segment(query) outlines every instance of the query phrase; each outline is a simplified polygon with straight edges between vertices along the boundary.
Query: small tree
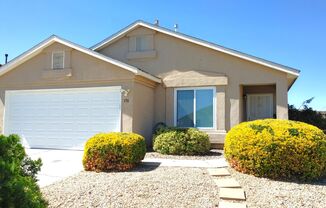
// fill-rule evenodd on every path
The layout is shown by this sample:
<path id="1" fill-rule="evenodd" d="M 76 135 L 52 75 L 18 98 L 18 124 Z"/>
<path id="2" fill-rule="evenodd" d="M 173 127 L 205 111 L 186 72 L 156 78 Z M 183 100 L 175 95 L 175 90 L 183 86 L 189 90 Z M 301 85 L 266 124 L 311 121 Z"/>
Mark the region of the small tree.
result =
<path id="1" fill-rule="evenodd" d="M 27 156 L 23 147 L 20 142 L 20 138 L 16 135 L 12 135 L 8 136 L 0 135 L 0 207 L 11 207 L 42 208 L 47 206 L 47 203 L 42 196 L 41 192 L 37 184 L 36 175 L 40 170 L 42 163 L 40 159 L 36 160 L 32 160 Z"/>

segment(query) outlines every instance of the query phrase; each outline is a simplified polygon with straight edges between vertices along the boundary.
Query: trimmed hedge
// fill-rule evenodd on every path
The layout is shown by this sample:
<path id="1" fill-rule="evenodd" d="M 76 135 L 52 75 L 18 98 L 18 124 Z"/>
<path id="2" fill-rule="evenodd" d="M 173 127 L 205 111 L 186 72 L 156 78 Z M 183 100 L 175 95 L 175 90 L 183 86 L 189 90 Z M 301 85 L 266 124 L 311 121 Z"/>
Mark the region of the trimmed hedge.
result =
<path id="1" fill-rule="evenodd" d="M 326 136 L 321 130 L 314 126 L 305 123 L 286 120 L 267 119 L 241 123 L 234 127 L 227 133 L 224 146 L 225 156 L 232 167 L 241 172 L 274 179 L 307 180 L 314 180 L 326 175 Z"/>
<path id="2" fill-rule="evenodd" d="M 32 160 L 27 156 L 23 147 L 20 142 L 20 137 L 17 135 L 10 135 L 8 136 L 0 135 L 0 207 L 15 207 L 38 208 L 42 208 L 47 207 L 47 202 L 43 197 L 37 183 L 36 175 L 40 170 L 42 163 L 40 159 L 36 160 Z"/>
<path id="3" fill-rule="evenodd" d="M 132 168 L 143 159 L 146 153 L 146 148 L 145 139 L 141 136 L 137 134 L 133 133 L 123 133 L 114 132 L 110 133 L 101 133 L 97 134 L 88 140 L 85 146 L 83 160 L 83 165 L 85 170 L 90 171 L 108 171 L 115 170 L 122 171 L 127 170 Z"/>
<path id="4" fill-rule="evenodd" d="M 210 149 L 210 143 L 209 138 L 207 134 L 198 130 L 194 128 L 159 128 L 156 132 L 154 136 L 153 147 L 154 151 L 158 152 L 162 154 L 183 155 L 199 155 L 206 154 Z"/>

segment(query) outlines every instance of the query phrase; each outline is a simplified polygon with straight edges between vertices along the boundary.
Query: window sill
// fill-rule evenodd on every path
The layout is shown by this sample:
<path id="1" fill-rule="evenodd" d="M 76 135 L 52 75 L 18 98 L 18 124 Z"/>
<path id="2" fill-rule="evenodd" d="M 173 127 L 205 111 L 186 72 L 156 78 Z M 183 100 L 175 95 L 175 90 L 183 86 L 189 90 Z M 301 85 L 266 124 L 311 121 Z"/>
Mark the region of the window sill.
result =
<path id="1" fill-rule="evenodd" d="M 200 130 L 208 134 L 211 143 L 222 144 L 223 144 L 225 139 L 226 133 L 226 131 L 224 130 Z"/>
<path id="2" fill-rule="evenodd" d="M 208 132 L 213 132 L 217 133 L 216 132 L 220 133 L 224 133 L 226 131 L 218 130 L 214 127 L 181 127 L 175 126 L 173 127 L 180 128 L 186 128 L 184 129 L 191 128 L 195 128 L 201 131 Z"/>
<path id="3" fill-rule="evenodd" d="M 42 78 L 45 79 L 63 79 L 68 78 L 72 76 L 72 69 L 70 68 L 66 68 L 62 69 L 44 69 L 42 72 Z"/>
<path id="4" fill-rule="evenodd" d="M 127 57 L 127 59 L 134 59 L 149 58 L 155 58 L 157 54 L 156 50 L 149 50 L 151 51 L 146 51 L 136 52 L 138 51 L 132 52 L 128 52 Z"/>

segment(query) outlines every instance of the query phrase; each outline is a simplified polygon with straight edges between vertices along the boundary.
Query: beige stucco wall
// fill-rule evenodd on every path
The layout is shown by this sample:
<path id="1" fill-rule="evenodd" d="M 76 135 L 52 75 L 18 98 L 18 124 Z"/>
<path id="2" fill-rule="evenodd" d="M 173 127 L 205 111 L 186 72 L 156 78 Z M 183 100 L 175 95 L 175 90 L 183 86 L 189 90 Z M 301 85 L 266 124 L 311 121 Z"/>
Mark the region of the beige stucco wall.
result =
<path id="1" fill-rule="evenodd" d="M 147 84 L 152 82 L 145 79 L 138 81 L 134 84 L 136 77 L 133 73 L 106 62 L 102 61 L 90 56 L 57 43 L 55 43 L 47 48 L 37 55 L 23 64 L 0 77 L 0 117 L 3 118 L 4 113 L 5 95 L 5 90 L 47 89 L 70 88 L 108 86 L 120 86 L 124 89 L 132 89 L 135 87 L 135 94 L 145 96 L 152 95 L 152 92 L 147 93 L 147 88 L 142 89 L 142 83 Z M 147 120 L 143 122 L 143 119 L 139 119 L 138 123 L 134 121 L 134 112 L 137 119 L 139 114 L 142 114 L 144 109 L 141 110 L 133 108 L 134 104 L 134 97 L 132 92 L 126 97 L 122 97 L 122 100 L 128 99 L 128 102 L 122 102 L 122 131 L 129 132 L 136 131 L 142 133 L 141 125 L 146 125 L 152 121 L 146 113 Z M 65 70 L 54 70 L 60 72 L 66 72 L 68 73 L 53 74 L 51 69 L 51 53 L 56 50 L 65 50 Z M 3 132 L 3 119 L 0 120 L 0 131 Z M 142 102 L 136 98 L 137 105 Z M 149 112 L 151 115 L 153 112 Z"/>
<path id="2" fill-rule="evenodd" d="M 128 59 L 128 35 L 100 51 L 104 54 L 135 66 L 161 78 L 163 82 L 160 86 L 144 78 L 139 77 L 128 71 L 57 43 L 52 45 L 33 58 L 11 71 L 0 77 L 0 118 L 4 116 L 5 90 L 63 88 L 70 87 L 122 86 L 123 89 L 131 89 L 127 97 L 122 97 L 122 130 L 128 132 L 132 131 L 144 135 L 148 141 L 151 136 L 153 125 L 158 122 L 165 122 L 172 126 L 174 121 L 174 87 L 199 85 L 204 86 L 214 86 L 216 90 L 216 128 L 208 132 L 215 141 L 222 142 L 226 131 L 243 120 L 243 90 L 242 85 L 275 85 L 276 113 L 279 118 L 287 118 L 287 97 L 288 81 L 286 73 L 281 72 L 216 51 L 160 33 L 154 33 L 154 45 L 155 55 L 150 58 L 136 59 Z M 52 51 L 65 50 L 65 69 L 61 71 L 52 71 L 51 66 L 51 59 Z M 137 34 L 148 33 L 147 29 L 133 32 Z M 0 119 L 0 130 L 3 130 L 3 121 Z M 177 80 L 172 78 L 180 76 Z M 182 78 L 182 83 L 177 81 Z"/>
<path id="3" fill-rule="evenodd" d="M 150 146 L 151 144 L 152 132 L 154 121 L 154 90 L 153 86 L 141 84 L 136 80 L 134 83 L 132 90 L 133 98 L 133 131 L 142 135 L 146 138 L 147 145 Z"/>
<path id="4" fill-rule="evenodd" d="M 128 36 L 124 37 L 105 48 L 101 49 L 99 52 L 138 67 L 146 71 L 163 79 L 168 76 L 171 72 L 178 73 L 193 71 L 201 71 L 217 73 L 224 75 L 229 79 L 227 85 L 223 86 L 224 94 L 220 92 L 219 97 L 224 97 L 224 114 L 218 115 L 218 122 L 223 123 L 226 131 L 243 120 L 243 116 L 242 85 L 267 85 L 276 84 L 276 112 L 278 118 L 287 119 L 287 93 L 288 85 L 287 74 L 273 69 L 207 48 L 160 33 L 154 33 L 154 49 L 157 53 L 157 57 L 144 59 L 127 59 L 128 47 Z M 173 121 L 173 87 L 164 87 L 164 84 L 155 89 L 155 109 L 154 122 L 164 121 L 170 125 Z"/>

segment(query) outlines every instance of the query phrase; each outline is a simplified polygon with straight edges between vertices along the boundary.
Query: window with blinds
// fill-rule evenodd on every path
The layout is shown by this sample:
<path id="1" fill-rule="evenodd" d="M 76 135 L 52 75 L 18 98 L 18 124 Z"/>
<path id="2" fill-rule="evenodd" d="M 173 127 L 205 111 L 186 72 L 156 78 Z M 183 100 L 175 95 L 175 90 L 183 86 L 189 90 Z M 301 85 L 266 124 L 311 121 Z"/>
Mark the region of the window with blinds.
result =
<path id="1" fill-rule="evenodd" d="M 60 52 L 53 52 L 52 55 L 52 69 L 63 69 L 64 67 L 64 52 L 62 51 L 58 51 Z"/>

